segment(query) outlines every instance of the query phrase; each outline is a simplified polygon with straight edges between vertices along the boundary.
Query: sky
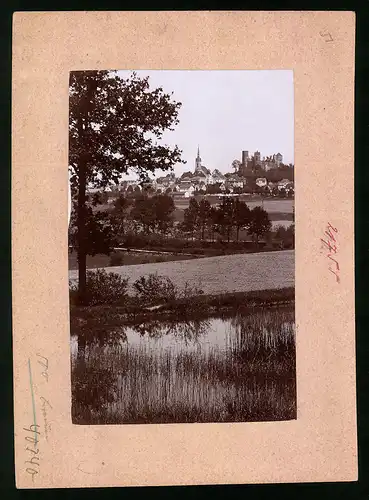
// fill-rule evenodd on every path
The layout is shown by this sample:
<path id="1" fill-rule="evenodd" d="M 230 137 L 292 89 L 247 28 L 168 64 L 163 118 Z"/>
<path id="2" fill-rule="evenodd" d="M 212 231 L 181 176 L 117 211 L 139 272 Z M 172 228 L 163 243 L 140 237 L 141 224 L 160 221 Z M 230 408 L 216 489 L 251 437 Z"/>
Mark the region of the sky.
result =
<path id="1" fill-rule="evenodd" d="M 212 170 L 217 169 L 224 173 L 232 170 L 231 164 L 234 159 L 241 159 L 243 150 L 248 150 L 250 155 L 259 150 L 262 156 L 268 156 L 280 152 L 283 156 L 283 163 L 294 163 L 294 113 L 293 70 L 204 71 L 134 70 L 141 77 L 149 76 L 150 88 L 162 87 L 167 94 L 173 92 L 173 99 L 182 103 L 178 116 L 179 122 L 174 131 L 166 131 L 159 142 L 172 146 L 177 145 L 183 151 L 182 158 L 188 163 L 175 165 L 174 169 L 175 175 L 180 175 L 185 171 L 194 170 L 198 145 L 203 165 Z M 118 71 L 119 76 L 126 78 L 132 71 Z"/>

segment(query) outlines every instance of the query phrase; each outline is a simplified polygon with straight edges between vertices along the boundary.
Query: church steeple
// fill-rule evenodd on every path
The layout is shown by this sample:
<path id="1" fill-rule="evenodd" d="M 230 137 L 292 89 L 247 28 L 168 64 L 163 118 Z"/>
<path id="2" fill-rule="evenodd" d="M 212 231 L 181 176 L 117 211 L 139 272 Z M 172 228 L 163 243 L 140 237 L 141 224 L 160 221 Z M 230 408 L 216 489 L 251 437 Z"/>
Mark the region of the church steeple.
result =
<path id="1" fill-rule="evenodd" d="M 195 162 L 195 170 L 199 170 L 201 167 L 201 160 L 199 147 L 198 145 L 197 156 Z"/>

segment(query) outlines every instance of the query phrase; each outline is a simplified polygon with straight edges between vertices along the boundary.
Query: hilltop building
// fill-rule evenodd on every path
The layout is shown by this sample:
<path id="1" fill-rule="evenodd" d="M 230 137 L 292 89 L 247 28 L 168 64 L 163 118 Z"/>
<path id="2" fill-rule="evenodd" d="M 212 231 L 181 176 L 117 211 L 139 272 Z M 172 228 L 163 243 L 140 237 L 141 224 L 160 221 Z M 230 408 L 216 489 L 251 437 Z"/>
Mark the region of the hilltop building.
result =
<path id="1" fill-rule="evenodd" d="M 256 167 L 260 167 L 266 171 L 280 167 L 283 163 L 283 157 L 281 153 L 274 154 L 270 156 L 264 157 L 261 158 L 261 154 L 259 151 L 255 151 L 254 155 L 250 156 L 248 151 L 244 150 L 242 153 L 242 159 L 241 163 L 239 167 L 239 175 L 245 176 L 245 172 L 249 169 L 255 169 Z"/>

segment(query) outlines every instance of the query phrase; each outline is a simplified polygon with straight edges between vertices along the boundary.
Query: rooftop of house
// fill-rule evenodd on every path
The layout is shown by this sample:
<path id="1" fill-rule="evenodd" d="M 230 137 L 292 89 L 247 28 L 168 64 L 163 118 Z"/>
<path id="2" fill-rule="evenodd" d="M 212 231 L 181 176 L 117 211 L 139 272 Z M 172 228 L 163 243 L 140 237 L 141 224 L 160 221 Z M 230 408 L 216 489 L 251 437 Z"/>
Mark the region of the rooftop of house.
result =
<path id="1" fill-rule="evenodd" d="M 207 175 L 211 174 L 210 170 L 205 167 L 206 166 L 200 165 L 202 166 L 196 167 L 195 171 L 195 175 L 199 174 L 200 173 L 204 173 L 202 174 Z"/>
<path id="2" fill-rule="evenodd" d="M 213 173 L 212 171 L 212 176 L 215 177 L 223 178 L 225 177 L 223 173 L 221 173 L 218 169 L 214 169 Z"/>
<path id="3" fill-rule="evenodd" d="M 181 176 L 180 178 L 182 179 L 187 178 L 192 178 L 193 174 L 189 171 L 188 172 L 184 172 Z"/>
<path id="4" fill-rule="evenodd" d="M 184 182 L 182 182 L 180 186 L 181 189 L 190 189 L 188 188 L 192 187 L 192 183 L 188 181 Z"/>

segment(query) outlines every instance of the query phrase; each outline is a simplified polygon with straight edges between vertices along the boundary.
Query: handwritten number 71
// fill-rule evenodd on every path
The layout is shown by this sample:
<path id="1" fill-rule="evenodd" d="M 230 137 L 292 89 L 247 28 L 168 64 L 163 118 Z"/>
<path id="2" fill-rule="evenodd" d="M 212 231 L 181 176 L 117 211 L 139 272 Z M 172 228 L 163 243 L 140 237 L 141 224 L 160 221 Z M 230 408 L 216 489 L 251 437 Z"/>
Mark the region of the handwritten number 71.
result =
<path id="1" fill-rule="evenodd" d="M 330 33 L 326 31 L 320 31 L 319 35 L 325 39 L 325 42 L 332 42 L 333 40 L 333 39 Z"/>

